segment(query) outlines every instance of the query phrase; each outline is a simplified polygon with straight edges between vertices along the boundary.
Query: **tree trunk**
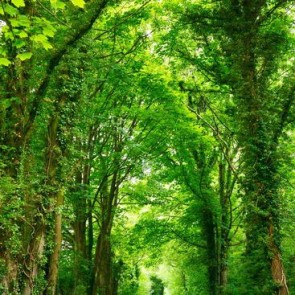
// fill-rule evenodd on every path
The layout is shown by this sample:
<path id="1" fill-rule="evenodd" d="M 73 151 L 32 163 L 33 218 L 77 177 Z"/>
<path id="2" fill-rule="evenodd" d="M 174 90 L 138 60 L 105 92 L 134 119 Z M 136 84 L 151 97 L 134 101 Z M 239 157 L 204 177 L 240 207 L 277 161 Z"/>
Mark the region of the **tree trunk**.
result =
<path id="1" fill-rule="evenodd" d="M 202 175 L 195 189 L 190 184 L 189 186 L 197 197 L 195 198 L 200 198 L 202 202 L 201 215 L 201 229 L 202 235 L 206 244 L 206 248 L 204 256 L 204 262 L 207 267 L 208 288 L 211 295 L 217 295 L 219 283 L 219 226 L 216 214 L 213 200 L 216 196 L 210 185 L 210 174 L 216 161 L 216 154 L 213 150 L 209 157 L 206 157 L 206 153 L 204 148 L 200 145 L 199 150 L 192 150 L 192 155 L 194 159 L 199 175 Z"/>
<path id="2" fill-rule="evenodd" d="M 87 205 L 88 209 L 87 216 L 88 225 L 87 234 L 88 238 L 87 253 L 87 257 L 89 261 L 92 261 L 93 242 L 94 240 L 93 231 L 94 233 L 93 228 L 92 205 L 90 200 L 88 200 Z"/>
<path id="3" fill-rule="evenodd" d="M 90 168 L 89 164 L 87 164 L 77 173 L 75 181 L 75 187 L 72 192 L 73 200 L 73 206 L 75 215 L 75 219 L 73 223 L 74 235 L 74 289 L 73 293 L 76 294 L 77 286 L 88 286 L 90 281 L 89 278 L 89 273 L 87 270 L 91 271 L 91 261 L 92 257 L 88 252 L 88 247 L 92 242 L 88 235 L 89 227 L 92 228 L 92 218 L 89 222 L 88 206 L 88 202 L 92 202 L 87 198 L 89 183 L 90 172 Z M 87 230 L 86 223 L 88 219 L 88 228 Z M 89 240 L 87 246 L 87 234 Z"/>
<path id="4" fill-rule="evenodd" d="M 4 252 L 2 247 L 0 247 L 0 249 L 1 267 L 2 265 L 6 268 L 6 272 L 2 279 L 0 283 L 0 291 L 1 291 L 3 295 L 16 294 L 17 294 L 18 287 L 17 280 L 18 270 L 18 266 L 16 263 L 15 259 L 12 259 L 9 252 L 5 249 Z"/>
<path id="5" fill-rule="evenodd" d="M 85 184 L 83 178 L 83 173 L 79 172 L 77 174 L 75 182 L 76 182 L 77 189 L 74 189 L 72 193 L 73 197 L 73 204 L 75 215 L 75 219 L 73 224 L 74 234 L 74 283 L 74 287 L 73 294 L 78 294 L 77 289 L 79 285 L 84 285 L 86 286 L 88 282 L 86 278 L 85 267 L 86 262 L 90 268 L 90 261 L 92 260 L 88 260 L 87 254 L 86 233 L 86 222 L 87 218 L 86 195 L 87 191 L 84 186 Z M 89 177 L 86 178 L 89 179 Z"/>
<path id="6" fill-rule="evenodd" d="M 219 197 L 221 212 L 220 230 L 219 247 L 219 275 L 218 284 L 219 294 L 226 294 L 225 290 L 227 285 L 228 279 L 228 258 L 229 240 L 229 236 L 231 228 L 231 214 L 230 201 L 235 184 L 236 180 L 236 175 L 232 179 L 231 163 L 226 163 L 222 152 L 221 157 L 219 164 Z M 224 151 L 226 158 L 227 156 L 227 161 L 232 161 L 232 158 L 229 153 L 229 147 Z"/>
<path id="7" fill-rule="evenodd" d="M 262 11 L 265 1 L 245 1 L 241 4 L 241 21 L 243 34 L 236 35 L 236 50 L 241 53 L 240 57 L 235 61 L 240 71 L 240 81 L 235 88 L 240 118 L 239 117 L 240 127 L 239 140 L 243 155 L 245 176 L 244 187 L 246 195 L 244 201 L 247 213 L 245 223 L 246 236 L 247 240 L 246 253 L 248 277 L 252 279 L 248 291 L 257 294 L 288 294 L 288 290 L 281 260 L 280 245 L 280 198 L 278 192 L 279 181 L 277 175 L 278 162 L 276 153 L 277 143 L 273 143 L 272 135 L 274 130 L 274 125 L 271 130 L 266 123 L 268 119 L 267 108 L 267 91 L 259 81 L 257 70 L 259 62 L 256 51 L 259 46 L 259 27 L 256 21 L 263 15 Z"/>
<path id="8" fill-rule="evenodd" d="M 118 188 L 118 171 L 115 171 L 112 177 L 109 192 L 107 189 L 107 182 L 102 191 L 100 203 L 101 209 L 101 223 L 100 232 L 97 240 L 95 256 L 94 261 L 93 275 L 90 295 L 97 295 L 97 291 L 99 295 L 111 295 L 113 291 L 112 257 L 111 246 L 111 242 L 110 240 L 113 223 L 114 215 L 117 204 Z"/>
<path id="9" fill-rule="evenodd" d="M 58 270 L 59 258 L 59 254 L 61 249 L 62 243 L 62 213 L 61 211 L 64 200 L 64 193 L 63 189 L 60 189 L 58 193 L 57 192 L 56 200 L 54 216 L 55 229 L 54 230 L 54 248 L 50 258 L 49 266 L 48 285 L 46 290 L 46 294 L 50 295 L 54 295 L 56 294 L 57 286 Z"/>
<path id="10" fill-rule="evenodd" d="M 24 286 L 22 292 L 23 295 L 29 295 L 33 294 L 35 281 L 38 275 L 40 261 L 43 256 L 45 245 L 45 236 L 46 228 L 44 216 L 44 211 L 43 213 L 40 208 L 40 212 L 36 213 L 36 217 L 34 220 L 34 227 L 31 233 L 31 239 L 28 245 L 26 256 L 24 260 L 23 279 L 23 284 Z"/>
<path id="11" fill-rule="evenodd" d="M 27 295 L 32 294 L 36 278 L 38 274 L 38 265 L 43 254 L 44 250 L 45 237 L 52 228 L 44 226 L 48 217 L 48 213 L 56 208 L 51 208 L 50 201 L 49 204 L 45 204 L 45 196 L 49 199 L 54 200 L 60 194 L 53 191 L 53 187 L 56 191 L 57 187 L 56 176 L 56 172 L 58 165 L 58 159 L 59 155 L 57 139 L 57 132 L 59 117 L 57 114 L 53 114 L 48 124 L 47 142 L 47 146 L 44 157 L 45 161 L 45 173 L 46 177 L 43 190 L 42 195 L 33 196 L 33 201 L 28 198 L 27 208 L 28 206 L 27 215 L 34 219 L 31 223 L 33 228 L 29 228 L 29 236 L 32 237 L 28 242 L 26 257 L 24 261 L 24 284 L 23 293 Z M 55 257 L 53 256 L 59 253 L 54 253 L 59 245 L 60 233 L 54 232 L 59 235 L 54 237 L 55 240 L 58 244 L 54 246 L 52 259 L 49 260 L 49 273 L 50 279 L 46 279 L 50 282 L 46 289 L 45 293 L 52 294 L 52 288 L 55 288 L 51 284 L 55 282 L 54 276 L 57 271 L 57 263 Z M 39 209 L 32 217 L 31 207 Z M 53 231 L 59 230 L 59 225 L 53 224 Z M 59 222 L 60 216 L 57 215 L 53 220 Z"/>
<path id="12" fill-rule="evenodd" d="M 97 241 L 96 251 L 95 255 L 94 264 L 94 270 L 93 274 L 94 276 L 93 280 L 92 293 L 91 295 L 97 295 L 97 293 L 100 295 L 112 295 L 112 265 L 110 235 L 110 224 L 111 220 L 106 220 L 103 225 Z"/>
<path id="13" fill-rule="evenodd" d="M 46 174 L 45 189 L 45 194 L 50 201 L 46 208 L 48 212 L 44 218 L 47 218 L 49 212 L 53 212 L 53 224 L 48 229 L 48 231 L 53 232 L 53 239 L 54 245 L 49 260 L 47 280 L 48 283 L 44 292 L 45 294 L 52 295 L 56 295 L 58 270 L 59 254 L 61 249 L 62 239 L 62 214 L 61 210 L 64 200 L 64 192 L 61 186 L 61 180 L 57 180 L 57 170 L 61 168 L 59 162 L 59 160 L 62 155 L 59 142 L 57 136 L 60 119 L 60 113 L 67 97 L 64 94 L 59 100 L 55 102 L 55 108 L 48 123 L 47 142 L 47 147 L 45 155 L 46 164 L 45 169 Z"/>
<path id="14" fill-rule="evenodd" d="M 123 270 L 124 264 L 122 260 L 121 259 L 114 265 L 113 270 L 113 278 L 112 283 L 113 287 L 112 290 L 112 294 L 110 295 L 118 295 L 118 290 L 119 286 L 120 276 Z"/>
<path id="15" fill-rule="evenodd" d="M 278 248 L 275 244 L 274 237 L 274 228 L 272 224 L 271 224 L 269 229 L 270 243 L 270 248 L 272 253 L 272 257 L 271 266 L 272 277 L 278 288 L 278 295 L 287 295 L 290 293 L 289 292 L 287 284 L 286 277 L 281 257 L 280 252 Z"/>
<path id="16" fill-rule="evenodd" d="M 26 140 L 24 134 L 23 126 L 25 121 L 25 117 L 22 110 L 26 108 L 26 102 L 22 101 L 23 97 L 23 93 L 20 86 L 22 73 L 18 73 L 16 64 L 12 63 L 7 69 L 7 75 L 5 75 L 4 84 L 1 92 L 4 97 L 9 100 L 10 106 L 4 110 L 0 110 L 2 118 L 1 117 L 0 151 L 1 157 L 0 161 L 1 165 L 1 177 L 6 178 L 10 183 L 12 190 L 2 201 L 3 204 L 14 206 L 13 202 L 20 193 L 15 188 L 19 182 L 20 170 L 20 165 L 22 160 L 23 154 L 26 149 Z M 11 248 L 10 241 L 22 239 L 17 234 L 18 231 L 12 232 L 10 226 L 10 220 L 7 220 L 7 225 L 0 225 L 0 261 L 5 269 L 5 273 L 0 280 L 0 291 L 4 294 L 17 294 L 20 287 L 19 276 L 21 271 L 22 261 L 22 249 L 18 249 L 20 253 L 11 253 Z M 17 53 L 10 43 L 7 44 L 8 50 L 8 55 L 11 60 L 15 59 Z M 18 220 L 16 225 L 14 220 L 13 226 L 17 225 L 17 229 L 21 233 L 23 229 L 23 222 Z M 16 102 L 15 97 L 19 98 L 21 102 Z M 20 72 L 25 71 L 22 68 Z"/>
<path id="17" fill-rule="evenodd" d="M 203 228 L 202 230 L 205 237 L 206 242 L 207 262 L 208 274 L 209 290 L 211 295 L 216 295 L 218 290 L 218 251 L 217 253 L 218 247 L 218 240 L 216 234 L 217 234 L 215 218 L 211 208 L 204 208 L 202 214 L 202 218 Z"/>

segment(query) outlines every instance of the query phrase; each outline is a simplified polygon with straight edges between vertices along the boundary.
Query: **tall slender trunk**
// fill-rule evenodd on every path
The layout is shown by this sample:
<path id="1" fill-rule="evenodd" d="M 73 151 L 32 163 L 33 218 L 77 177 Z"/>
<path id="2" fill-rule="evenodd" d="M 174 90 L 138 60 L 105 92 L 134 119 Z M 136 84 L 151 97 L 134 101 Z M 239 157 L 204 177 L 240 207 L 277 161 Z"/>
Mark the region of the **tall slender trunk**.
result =
<path id="1" fill-rule="evenodd" d="M 216 223 L 214 214 L 211 208 L 204 208 L 202 214 L 203 229 L 203 233 L 205 237 L 206 243 L 206 253 L 208 273 L 208 278 L 210 295 L 217 295 L 218 289 L 218 244 Z"/>
<path id="2" fill-rule="evenodd" d="M 109 192 L 107 189 L 107 183 L 102 192 L 102 197 L 100 201 L 101 211 L 101 221 L 100 232 L 97 241 L 95 255 L 93 263 L 94 264 L 92 278 L 92 283 L 90 287 L 90 295 L 97 295 L 97 293 L 100 295 L 111 295 L 113 291 L 112 257 L 111 244 L 111 234 L 113 223 L 114 216 L 117 204 L 118 190 L 118 170 L 113 173 L 112 179 L 110 184 Z"/>
<path id="3" fill-rule="evenodd" d="M 50 257 L 49 265 L 48 284 L 46 291 L 46 294 L 51 295 L 55 295 L 57 290 L 58 267 L 59 261 L 59 256 L 62 244 L 62 213 L 61 209 L 64 202 L 64 190 L 61 188 L 58 192 L 56 196 L 56 200 L 54 216 L 54 247 L 53 252 Z"/>
<path id="4" fill-rule="evenodd" d="M 86 262 L 88 265 L 86 266 L 90 267 L 90 260 L 88 260 L 87 253 L 86 235 L 87 233 L 86 223 L 87 219 L 87 202 L 86 198 L 87 190 L 84 185 L 88 184 L 89 175 L 87 176 L 81 172 L 78 172 L 75 180 L 77 188 L 72 192 L 74 197 L 73 205 L 75 214 L 75 219 L 73 223 L 74 235 L 74 283 L 73 294 L 78 294 L 78 285 L 87 285 L 86 273 L 85 272 Z M 87 179 L 85 184 L 85 178 Z"/>
<path id="5" fill-rule="evenodd" d="M 219 283 L 219 231 L 219 225 L 218 223 L 216 209 L 212 200 L 216 195 L 210 185 L 210 175 L 217 158 L 214 150 L 207 161 L 204 147 L 200 146 L 199 150 L 193 150 L 192 152 L 199 175 L 200 180 L 194 192 L 197 198 L 201 198 L 202 204 L 201 215 L 202 235 L 206 244 L 206 251 L 204 256 L 205 264 L 207 265 L 208 281 L 208 288 L 211 295 L 217 295 Z"/>
<path id="6" fill-rule="evenodd" d="M 93 220 L 92 213 L 92 205 L 90 200 L 88 200 L 87 205 L 87 219 L 88 223 L 87 234 L 88 238 L 87 253 L 87 257 L 89 261 L 92 261 L 92 255 L 94 240 Z"/>
<path id="7" fill-rule="evenodd" d="M 30 243 L 29 243 L 26 256 L 24 260 L 24 267 L 23 274 L 24 272 L 23 284 L 24 286 L 22 292 L 23 295 L 29 295 L 33 294 L 35 281 L 38 275 L 40 260 L 42 259 L 45 247 L 45 236 L 46 230 L 45 221 L 43 217 L 43 213 L 38 213 L 41 215 L 34 219 L 35 225 L 31 237 Z"/>
<path id="8" fill-rule="evenodd" d="M 231 205 L 231 198 L 236 181 L 237 175 L 232 176 L 232 159 L 235 155 L 231 156 L 229 148 L 230 143 L 223 153 L 221 153 L 221 157 L 219 163 L 219 197 L 221 212 L 220 228 L 219 249 L 219 277 L 218 282 L 219 294 L 226 294 L 226 288 L 228 280 L 228 260 L 229 240 L 229 236 L 231 229 L 231 220 L 232 216 Z M 224 157 L 228 160 L 226 161 Z M 228 164 L 227 161 L 230 161 Z"/>
<path id="9" fill-rule="evenodd" d="M 48 123 L 47 142 L 47 149 L 45 154 L 46 166 L 46 181 L 45 186 L 48 186 L 48 191 L 46 193 L 51 202 L 47 207 L 47 212 L 53 212 L 53 224 L 47 228 L 46 234 L 48 235 L 49 231 L 53 233 L 53 247 L 52 252 L 49 258 L 47 280 L 47 285 L 44 293 L 48 295 L 56 295 L 58 271 L 59 255 L 62 243 L 62 214 L 61 210 L 64 200 L 64 189 L 61 185 L 61 180 L 57 180 L 57 172 L 60 168 L 59 160 L 62 155 L 57 135 L 60 122 L 60 114 L 63 106 L 67 98 L 64 94 L 55 103 L 55 108 Z M 48 213 L 43 217 L 47 219 Z"/>

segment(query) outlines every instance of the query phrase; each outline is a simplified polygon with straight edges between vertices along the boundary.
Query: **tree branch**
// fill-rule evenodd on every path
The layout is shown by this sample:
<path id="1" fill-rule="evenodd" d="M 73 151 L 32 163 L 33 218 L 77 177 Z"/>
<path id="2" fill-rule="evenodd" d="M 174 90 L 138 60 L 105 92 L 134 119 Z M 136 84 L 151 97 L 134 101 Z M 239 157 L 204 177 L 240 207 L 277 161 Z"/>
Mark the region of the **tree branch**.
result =
<path id="1" fill-rule="evenodd" d="M 43 97 L 45 96 L 49 83 L 51 79 L 51 75 L 55 69 L 60 63 L 62 59 L 73 46 L 83 37 L 87 34 L 108 3 L 108 0 L 104 0 L 100 1 L 95 1 L 95 5 L 92 6 L 95 8 L 88 20 L 75 32 L 63 46 L 63 47 L 58 50 L 50 59 L 47 66 L 45 76 L 43 80 L 38 88 L 35 93 L 35 98 L 32 104 L 32 107 L 29 113 L 29 118 L 24 128 L 24 136 L 26 137 L 29 133 L 32 127 L 40 105 Z"/>

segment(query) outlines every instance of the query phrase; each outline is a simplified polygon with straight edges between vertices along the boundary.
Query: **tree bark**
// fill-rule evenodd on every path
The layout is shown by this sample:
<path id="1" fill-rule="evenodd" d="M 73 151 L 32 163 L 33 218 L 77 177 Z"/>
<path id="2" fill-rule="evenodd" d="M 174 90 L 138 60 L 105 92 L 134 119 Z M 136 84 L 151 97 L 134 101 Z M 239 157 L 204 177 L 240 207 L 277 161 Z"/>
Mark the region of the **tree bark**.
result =
<path id="1" fill-rule="evenodd" d="M 289 294 L 289 290 L 287 284 L 286 277 L 281 257 L 280 252 L 278 248 L 275 243 L 274 236 L 274 228 L 272 224 L 271 223 L 269 230 L 270 242 L 270 246 L 272 253 L 271 269 L 272 277 L 278 288 L 278 295 L 287 295 Z"/>
<path id="2" fill-rule="evenodd" d="M 86 240 L 87 230 L 86 226 L 87 214 L 87 189 L 84 185 L 89 185 L 89 175 L 84 175 L 81 171 L 77 173 L 75 181 L 75 186 L 76 186 L 72 192 L 73 198 L 73 206 L 75 214 L 75 219 L 73 223 L 74 235 L 74 275 L 75 279 L 73 294 L 77 294 L 79 295 L 77 289 L 79 285 L 84 285 L 86 286 L 88 282 L 86 278 L 85 268 L 87 263 L 90 271 L 91 257 L 90 260 L 87 256 L 87 247 Z M 86 169 L 81 169 L 84 170 L 84 174 Z"/>
<path id="3" fill-rule="evenodd" d="M 110 185 L 109 191 L 107 188 L 107 182 L 102 191 L 100 203 L 101 213 L 101 221 L 100 232 L 97 240 L 94 261 L 92 284 L 90 287 L 90 295 L 97 295 L 97 293 L 100 295 L 111 295 L 113 291 L 112 257 L 111 241 L 110 241 L 113 222 L 115 211 L 117 206 L 118 186 L 119 179 L 118 178 L 118 171 L 114 171 Z"/>
<path id="4" fill-rule="evenodd" d="M 195 164 L 198 170 L 200 180 L 196 188 L 194 189 L 190 186 L 195 195 L 202 200 L 201 217 L 202 235 L 206 244 L 206 248 L 204 258 L 205 265 L 207 266 L 208 278 L 208 287 L 210 294 L 217 295 L 219 284 L 219 235 L 220 230 L 217 218 L 216 208 L 214 208 L 212 199 L 217 197 L 210 184 L 210 174 L 216 161 L 215 151 L 214 150 L 207 161 L 206 158 L 206 152 L 202 145 L 198 150 L 193 150 L 192 154 L 194 158 Z"/>
<path id="5" fill-rule="evenodd" d="M 2 295 L 16 294 L 17 292 L 18 287 L 17 282 L 18 268 L 15 259 L 12 259 L 9 252 L 1 247 L 0 249 L 1 253 L 0 256 L 1 260 L 1 264 L 4 264 L 6 268 L 6 273 L 1 281 L 0 286 L 0 291 L 4 294 Z"/>
<path id="6" fill-rule="evenodd" d="M 97 241 L 96 253 L 94 263 L 95 264 L 94 271 L 94 277 L 92 295 L 112 295 L 112 266 L 111 251 L 110 234 L 106 228 L 102 229 Z M 103 227 L 107 227 L 106 223 Z"/>
<path id="7" fill-rule="evenodd" d="M 57 171 L 61 169 L 59 162 L 62 155 L 58 138 L 58 132 L 60 121 L 60 117 L 63 106 L 68 96 L 60 94 L 61 96 L 58 101 L 55 102 L 55 107 L 48 124 L 47 141 L 47 148 L 45 154 L 46 163 L 45 170 L 46 173 L 45 188 L 49 190 L 45 194 L 51 202 L 46 207 L 46 213 L 44 218 L 48 218 L 49 212 L 53 212 L 53 224 L 47 228 L 47 234 L 52 231 L 54 244 L 53 247 L 52 252 L 49 258 L 47 281 L 48 282 L 44 293 L 48 295 L 56 295 L 58 271 L 59 255 L 62 243 L 62 214 L 61 210 L 64 200 L 64 191 L 61 183 L 61 179 L 57 179 Z"/>
<path id="8" fill-rule="evenodd" d="M 227 284 L 228 264 L 228 257 L 229 235 L 229 230 L 230 232 L 229 223 L 229 206 L 228 202 L 229 200 L 225 190 L 225 163 L 223 163 L 223 159 L 221 159 L 219 165 L 219 193 L 221 212 L 220 236 L 219 263 L 219 294 L 223 294 Z"/>
<path id="9" fill-rule="evenodd" d="M 237 175 L 232 175 L 232 165 L 233 159 L 236 155 L 232 150 L 230 141 L 228 145 L 222 153 L 219 161 L 219 197 L 221 212 L 221 217 L 219 229 L 220 230 L 219 253 L 219 277 L 218 284 L 219 294 L 226 294 L 226 288 L 228 281 L 228 254 L 230 239 L 229 235 L 232 227 L 232 216 L 231 199 L 236 182 Z M 233 155 L 230 154 L 232 151 Z"/>
<path id="10" fill-rule="evenodd" d="M 22 294 L 29 295 L 33 294 L 35 281 L 38 275 L 40 261 L 43 256 L 44 251 L 45 247 L 45 238 L 46 228 L 43 209 L 42 206 L 34 219 L 34 226 L 31 233 L 31 239 L 29 242 L 28 247 L 24 261 L 23 278 L 23 284 L 24 286 L 22 290 Z"/>
<path id="11" fill-rule="evenodd" d="M 204 208 L 203 211 L 202 221 L 203 223 L 203 233 L 205 237 L 206 241 L 207 261 L 208 274 L 209 290 L 211 295 L 217 295 L 219 283 L 218 285 L 218 267 L 219 269 L 218 260 L 218 243 L 216 223 L 215 217 L 213 212 L 211 208 Z"/>
<path id="12" fill-rule="evenodd" d="M 53 252 L 50 257 L 49 266 L 48 283 L 46 291 L 46 294 L 51 295 L 55 295 L 57 290 L 58 268 L 59 260 L 59 256 L 62 244 L 62 206 L 64 202 L 64 192 L 62 188 L 61 188 L 57 194 L 56 197 L 56 202 L 54 212 L 54 247 Z"/>

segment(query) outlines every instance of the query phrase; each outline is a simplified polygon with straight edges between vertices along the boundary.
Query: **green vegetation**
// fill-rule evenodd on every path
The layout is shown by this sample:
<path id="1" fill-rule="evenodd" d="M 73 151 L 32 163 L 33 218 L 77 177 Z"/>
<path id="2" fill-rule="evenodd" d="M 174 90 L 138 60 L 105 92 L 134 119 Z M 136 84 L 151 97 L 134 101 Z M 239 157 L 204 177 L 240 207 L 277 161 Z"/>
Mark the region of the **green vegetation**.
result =
<path id="1" fill-rule="evenodd" d="M 295 83 L 294 40 L 295 7 L 291 0 L 227 0 L 223 1 L 199 0 L 140 0 L 124 1 L 102 0 L 1 0 L 0 8 L 0 293 L 6 295 L 21 294 L 72 295 L 244 295 L 287 295 L 295 292 L 295 254 L 294 153 Z"/>

